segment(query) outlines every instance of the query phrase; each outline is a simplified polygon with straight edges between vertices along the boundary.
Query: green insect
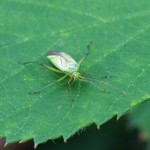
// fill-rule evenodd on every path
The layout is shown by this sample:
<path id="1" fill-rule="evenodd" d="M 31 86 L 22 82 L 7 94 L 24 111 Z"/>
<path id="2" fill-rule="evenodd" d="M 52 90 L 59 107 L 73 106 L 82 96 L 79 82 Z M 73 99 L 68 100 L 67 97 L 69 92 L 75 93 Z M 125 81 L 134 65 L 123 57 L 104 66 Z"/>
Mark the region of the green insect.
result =
<path id="1" fill-rule="evenodd" d="M 87 82 L 89 82 L 93 84 L 99 89 L 100 89 L 101 92 L 110 93 L 110 92 L 105 90 L 101 90 L 96 84 L 94 84 L 94 80 L 96 82 L 101 82 L 99 83 L 104 84 L 110 86 L 114 88 L 123 94 L 129 97 L 127 93 L 121 90 L 115 86 L 107 82 L 101 81 L 103 80 L 98 80 L 94 78 L 87 78 L 83 76 L 82 75 L 79 70 L 81 65 L 90 53 L 90 49 L 92 42 L 87 46 L 88 49 L 87 53 L 81 58 L 79 62 L 77 62 L 69 55 L 63 52 L 51 51 L 47 52 L 47 57 L 50 61 L 55 67 L 56 68 L 47 65 L 40 62 L 28 62 L 20 63 L 26 65 L 26 64 L 35 63 L 40 65 L 52 71 L 57 73 L 64 74 L 62 77 L 55 81 L 37 90 L 30 92 L 30 94 L 35 94 L 39 92 L 44 89 L 49 87 L 56 83 L 57 83 L 63 80 L 68 76 L 70 77 L 69 81 L 67 82 L 70 88 L 73 83 L 73 82 L 77 80 Z M 111 76 L 103 76 L 103 78 L 111 78 Z M 88 73 L 91 74 L 95 74 L 93 73 Z"/>

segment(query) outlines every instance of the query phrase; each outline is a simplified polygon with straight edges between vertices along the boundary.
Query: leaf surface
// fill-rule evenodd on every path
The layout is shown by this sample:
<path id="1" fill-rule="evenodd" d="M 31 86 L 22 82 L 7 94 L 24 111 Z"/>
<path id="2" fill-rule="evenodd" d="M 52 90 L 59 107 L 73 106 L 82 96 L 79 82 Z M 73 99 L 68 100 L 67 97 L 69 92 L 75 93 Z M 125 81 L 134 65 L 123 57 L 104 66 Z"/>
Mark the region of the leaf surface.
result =
<path id="1" fill-rule="evenodd" d="M 1 11 L 0 16 L 1 20 L 0 25 L 0 62 L 1 60 L 0 72 L 0 136 L 7 138 L 7 143 L 19 140 L 24 141 L 33 138 L 36 144 L 62 136 L 67 139 L 78 130 L 87 126 L 92 123 L 100 125 L 116 115 L 120 116 L 140 103 L 150 98 L 150 83 L 149 85 L 150 63 L 149 59 L 150 53 L 150 45 L 149 41 L 150 37 L 150 2 L 137 0 L 135 1 L 122 1 L 118 0 L 114 1 L 95 0 L 91 2 L 90 0 L 72 1 L 62 1 L 58 0 L 52 1 L 42 0 L 44 1 L 36 0 L 23 1 L 15 0 L 2 0 L 0 3 Z M 91 41 L 93 41 L 91 53 L 81 67 L 81 72 L 91 72 L 111 76 L 113 78 L 103 79 L 99 76 L 86 74 L 82 74 L 89 78 L 95 78 L 100 81 L 90 82 L 76 82 L 71 86 L 71 90 L 67 90 L 68 88 L 67 82 L 69 78 L 58 83 L 42 91 L 38 94 L 27 94 L 30 92 L 55 81 L 63 75 L 52 72 L 35 64 L 25 66 L 18 64 L 18 61 L 39 61 L 52 66 L 46 58 L 45 53 L 50 50 L 63 51 L 71 55 L 75 60 L 79 61 L 87 51 L 86 45 Z M 99 92 L 100 90 L 106 90 L 112 93 Z M 100 82 L 107 82 L 113 86 L 106 85 Z"/>

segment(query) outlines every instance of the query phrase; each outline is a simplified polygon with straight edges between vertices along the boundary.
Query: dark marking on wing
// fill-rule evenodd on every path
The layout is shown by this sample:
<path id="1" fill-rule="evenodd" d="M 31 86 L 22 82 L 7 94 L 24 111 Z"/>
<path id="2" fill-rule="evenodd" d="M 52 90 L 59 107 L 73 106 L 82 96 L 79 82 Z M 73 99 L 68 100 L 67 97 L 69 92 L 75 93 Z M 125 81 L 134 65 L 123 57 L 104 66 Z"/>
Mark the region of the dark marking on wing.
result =
<path id="1" fill-rule="evenodd" d="M 46 56 L 53 55 L 61 56 L 61 52 L 52 51 L 48 51 L 46 55 Z"/>
<path id="2" fill-rule="evenodd" d="M 63 58 L 67 61 L 65 62 L 70 61 L 61 55 L 62 52 L 52 51 L 48 51 L 46 55 L 46 56 L 55 55 L 63 57 Z"/>

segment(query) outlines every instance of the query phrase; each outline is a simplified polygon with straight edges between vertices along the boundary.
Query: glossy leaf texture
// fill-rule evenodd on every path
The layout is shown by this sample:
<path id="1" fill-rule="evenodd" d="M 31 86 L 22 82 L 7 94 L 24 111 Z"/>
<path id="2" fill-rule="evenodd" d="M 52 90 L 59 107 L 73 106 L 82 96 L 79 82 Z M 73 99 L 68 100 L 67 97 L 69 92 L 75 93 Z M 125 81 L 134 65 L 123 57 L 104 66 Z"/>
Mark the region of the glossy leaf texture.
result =
<path id="1" fill-rule="evenodd" d="M 0 136 L 7 138 L 7 143 L 15 141 L 24 141 L 33 138 L 36 144 L 42 143 L 49 139 L 54 139 L 62 136 L 66 140 L 77 131 L 93 123 L 99 126 L 107 121 L 115 115 L 120 116 L 142 102 L 150 98 L 150 86 L 149 82 L 150 66 L 150 41 L 150 2 L 145 0 L 122 1 L 86 0 L 75 1 L 61 0 L 50 1 L 46 0 L 30 0 L 26 1 L 12 0 L 0 0 L 0 6 L 1 10 L 0 17 L 0 62 L 1 60 L 0 70 Z M 58 83 L 42 91 L 38 94 L 27 94 L 30 92 L 55 81 L 63 75 L 55 73 L 35 64 L 23 66 L 17 62 L 22 61 L 22 62 L 31 61 L 38 61 L 52 66 L 46 57 L 45 53 L 50 50 L 57 51 L 62 51 L 68 53 L 78 62 L 87 51 L 87 46 L 92 40 L 93 42 L 91 53 L 81 67 L 81 72 L 90 72 L 112 76 L 112 78 L 103 78 L 97 75 L 82 74 L 89 78 L 95 78 L 99 81 L 81 82 L 76 82 L 68 89 L 68 82 L 69 78 Z M 107 82 L 113 86 L 101 83 L 102 82 Z M 104 93 L 108 91 L 112 93 Z"/>

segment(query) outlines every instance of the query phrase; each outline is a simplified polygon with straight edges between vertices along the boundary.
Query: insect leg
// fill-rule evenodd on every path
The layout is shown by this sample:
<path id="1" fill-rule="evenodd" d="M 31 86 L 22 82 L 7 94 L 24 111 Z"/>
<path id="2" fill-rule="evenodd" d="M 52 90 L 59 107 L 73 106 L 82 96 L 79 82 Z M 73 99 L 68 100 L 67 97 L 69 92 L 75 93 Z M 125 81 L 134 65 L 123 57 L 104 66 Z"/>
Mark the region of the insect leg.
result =
<path id="1" fill-rule="evenodd" d="M 59 107 L 58 105 L 58 110 L 56 115 L 57 117 L 59 113 L 64 102 L 66 98 L 69 91 L 71 91 L 71 83 L 69 83 L 73 80 L 72 79 L 71 77 L 68 82 L 68 84 L 67 88 L 64 93 L 60 102 Z"/>
<path id="2" fill-rule="evenodd" d="M 89 55 L 92 43 L 91 41 L 87 46 L 88 51 L 87 52 L 81 59 L 78 63 L 80 66 L 83 62 L 87 57 Z"/>
<path id="3" fill-rule="evenodd" d="M 36 64 L 42 65 L 41 66 L 46 68 L 54 72 L 60 73 L 64 74 L 65 73 L 55 68 L 49 66 L 40 62 L 17 62 L 24 65 L 35 63 Z"/>
<path id="4" fill-rule="evenodd" d="M 71 88 L 72 83 L 73 85 L 74 79 L 72 78 L 70 78 L 68 82 L 68 86 Z"/>
<path id="5" fill-rule="evenodd" d="M 64 75 L 64 76 L 53 82 L 37 90 L 30 92 L 28 93 L 31 94 L 36 94 L 42 90 L 45 89 L 54 84 L 61 81 L 67 77 L 67 75 Z"/>

